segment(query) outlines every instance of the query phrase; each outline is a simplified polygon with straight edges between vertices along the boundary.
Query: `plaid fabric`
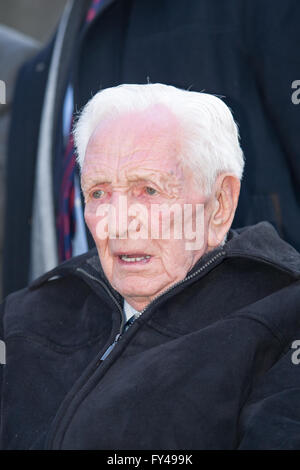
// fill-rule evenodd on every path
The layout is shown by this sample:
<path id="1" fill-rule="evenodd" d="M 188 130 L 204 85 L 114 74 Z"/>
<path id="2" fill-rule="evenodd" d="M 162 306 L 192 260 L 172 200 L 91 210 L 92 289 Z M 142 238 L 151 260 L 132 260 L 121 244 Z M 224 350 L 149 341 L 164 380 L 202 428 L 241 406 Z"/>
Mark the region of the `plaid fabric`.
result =
<path id="1" fill-rule="evenodd" d="M 59 261 L 61 262 L 72 257 L 72 244 L 71 242 L 76 229 L 75 216 L 74 180 L 75 172 L 75 159 L 73 135 L 70 131 L 68 143 L 66 147 L 63 163 L 63 174 L 60 191 L 58 222 L 58 249 Z M 72 120 L 71 129 L 73 125 L 73 118 Z"/>
<path id="2" fill-rule="evenodd" d="M 102 0 L 93 0 L 91 5 L 88 11 L 86 18 L 86 23 L 90 23 L 95 17 L 97 13 L 99 7 Z"/>
<path id="3" fill-rule="evenodd" d="M 72 257 L 72 242 L 76 229 L 75 204 L 75 191 L 74 187 L 75 169 L 75 157 L 74 144 L 72 132 L 73 124 L 73 119 L 72 117 L 69 138 L 64 154 L 62 166 L 62 178 L 59 197 L 59 204 L 57 221 L 58 241 L 58 255 L 60 263 Z M 91 22 L 95 17 L 102 1 L 103 0 L 93 0 L 89 9 L 88 10 L 85 21 L 85 26 Z"/>

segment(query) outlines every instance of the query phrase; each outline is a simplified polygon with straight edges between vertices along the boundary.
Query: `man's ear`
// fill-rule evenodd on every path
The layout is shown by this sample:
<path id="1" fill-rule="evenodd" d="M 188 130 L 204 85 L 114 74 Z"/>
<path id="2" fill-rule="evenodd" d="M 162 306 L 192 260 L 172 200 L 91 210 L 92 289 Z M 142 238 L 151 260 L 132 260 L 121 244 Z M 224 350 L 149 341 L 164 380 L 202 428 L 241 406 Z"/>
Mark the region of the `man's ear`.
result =
<path id="1" fill-rule="evenodd" d="M 218 246 L 224 239 L 232 224 L 238 201 L 240 189 L 240 181 L 235 175 L 224 173 L 217 177 L 211 196 L 211 205 L 208 230 L 208 248 L 212 249 Z"/>

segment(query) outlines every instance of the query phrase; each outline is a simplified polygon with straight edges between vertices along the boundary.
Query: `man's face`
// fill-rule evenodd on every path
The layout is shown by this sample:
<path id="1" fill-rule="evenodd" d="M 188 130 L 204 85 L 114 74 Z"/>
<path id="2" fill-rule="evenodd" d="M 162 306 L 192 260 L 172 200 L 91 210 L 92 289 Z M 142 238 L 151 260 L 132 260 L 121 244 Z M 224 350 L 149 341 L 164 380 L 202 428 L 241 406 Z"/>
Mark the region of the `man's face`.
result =
<path id="1" fill-rule="evenodd" d="M 160 238 L 151 238 L 150 226 L 162 230 L 162 218 L 149 215 L 153 204 L 165 204 L 167 208 L 175 204 L 183 210 L 184 204 L 189 204 L 204 203 L 205 199 L 197 189 L 191 172 L 182 168 L 178 159 L 181 149 L 182 138 L 180 125 L 174 115 L 165 107 L 158 105 L 142 112 L 132 112 L 115 119 L 107 120 L 96 129 L 89 141 L 82 170 L 82 187 L 85 199 L 85 219 L 95 241 L 102 267 L 111 285 L 137 310 L 142 310 L 153 298 L 184 277 L 206 250 L 206 238 L 200 249 L 193 250 L 187 249 L 184 235 L 179 239 L 174 239 L 172 223 L 175 220 L 171 217 L 171 236 L 163 239 L 160 232 Z M 117 216 L 115 236 L 99 236 L 99 222 L 103 221 L 103 213 L 98 212 L 108 203 Z M 122 217 L 124 217 L 124 200 L 128 208 L 140 203 L 147 212 L 149 219 L 137 211 L 137 216 L 126 213 L 127 233 L 119 220 L 119 210 L 122 204 Z M 139 231 L 143 233 L 143 237 L 137 238 Z M 133 239 L 130 235 L 133 231 L 137 236 Z"/>

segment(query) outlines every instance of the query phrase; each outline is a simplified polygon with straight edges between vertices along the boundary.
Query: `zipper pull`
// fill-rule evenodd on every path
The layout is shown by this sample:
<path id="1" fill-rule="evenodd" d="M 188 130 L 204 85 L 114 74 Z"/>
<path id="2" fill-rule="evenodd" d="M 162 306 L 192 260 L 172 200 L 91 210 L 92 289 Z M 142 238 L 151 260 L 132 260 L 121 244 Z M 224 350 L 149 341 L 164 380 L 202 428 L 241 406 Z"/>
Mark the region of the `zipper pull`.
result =
<path id="1" fill-rule="evenodd" d="M 106 359 L 106 358 L 114 348 L 116 344 L 120 338 L 120 333 L 118 333 L 115 338 L 113 343 L 109 346 L 101 357 L 99 361 L 102 361 Z"/>
<path id="2" fill-rule="evenodd" d="M 125 331 L 131 326 L 135 319 L 136 319 L 134 315 L 126 322 L 126 323 L 122 329 L 122 332 L 117 334 L 115 338 L 113 343 L 109 346 L 101 357 L 98 362 L 99 364 L 104 360 L 105 360 L 107 356 L 108 356 L 115 346 Z"/>

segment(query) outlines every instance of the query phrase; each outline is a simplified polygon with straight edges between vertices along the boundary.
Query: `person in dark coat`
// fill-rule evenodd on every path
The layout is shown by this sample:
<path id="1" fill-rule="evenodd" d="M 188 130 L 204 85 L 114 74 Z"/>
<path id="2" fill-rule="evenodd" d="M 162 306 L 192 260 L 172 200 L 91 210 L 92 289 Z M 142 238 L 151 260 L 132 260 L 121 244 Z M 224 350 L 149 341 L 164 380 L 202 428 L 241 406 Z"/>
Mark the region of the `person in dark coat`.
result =
<path id="1" fill-rule="evenodd" d="M 36 40 L 2 24 L 0 24 L 0 79 L 5 85 L 5 92 L 4 97 L 0 95 L 0 300 L 2 300 L 2 268 L 4 224 L 4 210 L 5 204 L 4 202 L 6 178 L 7 142 L 7 137 L 11 115 L 11 109 L 14 85 L 18 71 L 24 62 L 37 53 L 41 45 Z M 5 98 L 2 102 L 1 98 Z"/>
<path id="2" fill-rule="evenodd" d="M 89 24 L 85 23 L 86 13 L 92 2 L 84 0 L 68 2 L 60 23 L 57 34 L 42 52 L 22 68 L 17 82 L 9 143 L 8 158 L 4 261 L 4 295 L 26 286 L 29 280 L 50 269 L 58 263 L 58 237 L 56 223 L 59 213 L 59 196 L 62 179 L 62 165 L 64 146 L 63 117 L 68 86 L 72 83 L 74 111 L 78 111 L 101 89 L 124 83 L 138 83 L 157 82 L 168 83 L 181 88 L 221 95 L 239 123 L 246 163 L 242 187 L 233 227 L 255 224 L 263 220 L 269 221 L 286 241 L 300 250 L 300 226 L 299 107 L 291 98 L 294 91 L 292 85 L 299 77 L 298 45 L 300 41 L 299 16 L 300 4 L 298 0 L 276 1 L 260 0 L 207 0 L 182 2 L 178 0 L 103 0 Z M 93 247 L 93 241 L 86 229 L 88 247 Z"/>
<path id="3" fill-rule="evenodd" d="M 85 219 L 97 246 L 87 253 L 68 260 L 31 283 L 28 287 L 8 296 L 2 306 L 0 336 L 6 348 L 6 363 L 1 366 L 1 445 L 3 449 L 173 449 L 296 449 L 300 447 L 300 315 L 300 253 L 280 238 L 270 223 L 265 222 L 235 230 L 231 226 L 238 200 L 244 163 L 237 128 L 229 109 L 222 100 L 210 94 L 188 91 L 161 84 L 136 85 L 129 84 L 102 90 L 87 103 L 75 125 L 74 135 L 85 203 Z"/>

